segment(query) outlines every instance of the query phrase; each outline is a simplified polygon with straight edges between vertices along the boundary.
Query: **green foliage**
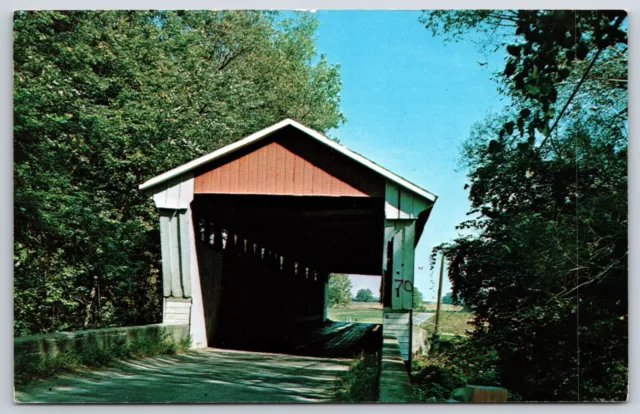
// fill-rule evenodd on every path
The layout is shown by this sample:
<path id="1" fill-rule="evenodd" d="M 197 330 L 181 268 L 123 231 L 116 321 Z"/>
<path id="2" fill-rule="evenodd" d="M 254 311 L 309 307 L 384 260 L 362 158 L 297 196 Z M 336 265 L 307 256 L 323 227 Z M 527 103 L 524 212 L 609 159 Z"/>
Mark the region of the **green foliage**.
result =
<path id="1" fill-rule="evenodd" d="M 453 296 L 452 292 L 448 292 L 448 293 L 444 295 L 441 299 L 441 303 L 446 304 L 454 304 L 453 300 Z"/>
<path id="2" fill-rule="evenodd" d="M 363 353 L 352 361 L 348 371 L 338 377 L 334 394 L 336 402 L 374 402 L 378 400 L 378 394 L 380 370 L 379 354 L 367 354 Z"/>
<path id="3" fill-rule="evenodd" d="M 412 301 L 413 299 L 413 306 L 411 306 L 415 309 L 419 309 L 422 305 L 423 300 L 423 296 L 421 292 L 419 291 L 417 287 L 414 287 L 413 292 Z"/>
<path id="4" fill-rule="evenodd" d="M 77 369 L 107 366 L 120 360 L 178 353 L 188 351 L 191 345 L 191 339 L 189 335 L 176 342 L 171 335 L 163 331 L 160 335 L 148 336 L 144 335 L 132 337 L 129 342 L 121 344 L 107 344 L 95 342 L 90 342 L 82 346 L 81 350 L 67 351 L 61 352 L 55 355 L 39 359 L 31 355 L 17 357 L 14 362 L 15 381 L 16 385 L 23 385 L 33 381 Z"/>
<path id="5" fill-rule="evenodd" d="M 339 109 L 340 78 L 337 66 L 316 55 L 313 36 L 318 24 L 309 12 L 282 19 L 272 12 L 242 11 L 19 11 L 14 17 L 14 335 L 25 335 L 77 329 L 157 323 L 161 317 L 158 216 L 151 198 L 138 190 L 138 185 L 155 175 L 221 147 L 289 116 L 323 132 L 345 121 Z"/>
<path id="6" fill-rule="evenodd" d="M 370 302 L 374 301 L 373 292 L 369 289 L 359 289 L 354 299 L 355 301 L 364 302 Z"/>
<path id="7" fill-rule="evenodd" d="M 626 120 L 619 112 L 626 112 L 627 102 L 627 50 L 626 11 L 620 10 L 481 10 L 467 10 L 461 11 L 437 10 L 423 13 L 420 21 L 436 35 L 448 35 L 450 40 L 460 38 L 465 31 L 472 30 L 486 34 L 488 45 L 495 45 L 494 51 L 501 47 L 506 49 L 505 68 L 496 76 L 501 82 L 501 91 L 512 100 L 515 105 L 507 118 L 502 124 L 497 137 L 489 143 L 494 150 L 507 141 L 522 140 L 531 143 L 542 137 L 544 142 L 551 139 L 553 130 L 559 125 L 559 121 L 566 113 L 569 118 L 583 119 L 586 114 L 579 107 L 580 103 L 598 104 L 615 117 L 609 117 L 612 123 L 603 122 L 600 128 L 619 128 Z M 592 96 L 585 100 L 584 93 Z"/>
<path id="8" fill-rule="evenodd" d="M 496 27 L 493 18 L 512 19 L 511 26 L 501 27 L 508 56 L 503 74 L 497 76 L 503 92 L 511 99 L 511 108 L 476 127 L 464 148 L 463 160 L 469 177 L 470 219 L 458 225 L 466 234 L 433 250 L 432 265 L 441 250 L 449 261 L 448 274 L 453 286 L 453 301 L 461 301 L 475 314 L 473 345 L 497 353 L 496 368 L 500 383 L 527 401 L 579 401 L 625 400 L 627 395 L 628 339 L 628 290 L 627 111 L 627 59 L 625 13 L 614 11 L 508 11 L 474 15 L 466 11 L 460 15 L 452 11 L 441 23 L 457 22 L 451 28 Z"/>
<path id="9" fill-rule="evenodd" d="M 437 351 L 431 350 L 428 355 L 420 354 L 415 355 L 412 360 L 411 379 L 414 386 L 414 400 L 421 402 L 443 402 L 448 400 L 454 390 L 468 384 L 475 385 L 500 386 L 495 365 L 497 357 L 495 353 L 490 349 L 476 346 L 465 339 L 454 337 L 442 337 Z"/>
<path id="10" fill-rule="evenodd" d="M 452 334 L 463 336 L 474 327 L 468 323 L 473 320 L 473 314 L 472 314 L 463 310 L 456 311 L 448 310 L 441 310 L 439 317 L 439 325 L 438 327 L 439 333 Z M 427 320 L 420 326 L 425 329 L 430 334 L 434 333 L 436 319 L 435 315 Z"/>
<path id="11" fill-rule="evenodd" d="M 352 284 L 347 274 L 331 274 L 329 279 L 328 288 L 328 307 L 345 307 L 351 304 L 351 293 Z"/>

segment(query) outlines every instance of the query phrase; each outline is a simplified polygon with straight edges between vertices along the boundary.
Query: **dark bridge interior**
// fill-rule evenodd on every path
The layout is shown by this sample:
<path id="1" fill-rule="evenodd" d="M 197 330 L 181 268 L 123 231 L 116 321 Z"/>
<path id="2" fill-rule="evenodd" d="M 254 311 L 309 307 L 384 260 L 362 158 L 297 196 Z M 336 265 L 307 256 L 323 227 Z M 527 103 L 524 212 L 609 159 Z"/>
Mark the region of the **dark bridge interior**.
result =
<path id="1" fill-rule="evenodd" d="M 382 334 L 376 325 L 363 324 L 329 323 L 325 321 L 326 282 L 330 273 L 381 274 L 384 213 L 383 199 L 364 197 L 330 197 L 197 194 L 192 205 L 209 346 L 262 351 L 294 352 L 311 355 L 334 355 L 366 348 L 373 338 Z"/>

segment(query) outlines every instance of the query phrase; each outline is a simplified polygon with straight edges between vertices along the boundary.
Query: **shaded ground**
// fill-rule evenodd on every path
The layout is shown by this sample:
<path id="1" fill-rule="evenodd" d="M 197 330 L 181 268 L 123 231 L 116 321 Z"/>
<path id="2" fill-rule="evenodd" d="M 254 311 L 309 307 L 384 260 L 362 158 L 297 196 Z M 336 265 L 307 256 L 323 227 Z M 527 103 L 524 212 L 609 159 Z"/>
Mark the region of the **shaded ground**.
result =
<path id="1" fill-rule="evenodd" d="M 61 403 L 214 403 L 243 403 L 256 402 L 271 403 L 330 402 L 337 375 L 347 370 L 350 360 L 213 349 L 207 349 L 180 355 L 165 356 L 122 362 L 113 367 L 95 371 L 83 371 L 57 377 L 25 386 L 16 392 L 15 399 L 19 402 Z"/>
<path id="2" fill-rule="evenodd" d="M 324 357 L 352 358 L 362 352 L 376 352 L 382 342 L 381 328 L 378 324 L 337 322 L 328 321 L 321 323 L 295 325 L 297 326 L 279 325 L 264 327 L 253 327 L 249 329 L 245 326 L 238 326 L 237 330 L 228 330 L 222 334 L 214 345 L 217 348 L 245 350 L 249 351 L 268 352 Z"/>

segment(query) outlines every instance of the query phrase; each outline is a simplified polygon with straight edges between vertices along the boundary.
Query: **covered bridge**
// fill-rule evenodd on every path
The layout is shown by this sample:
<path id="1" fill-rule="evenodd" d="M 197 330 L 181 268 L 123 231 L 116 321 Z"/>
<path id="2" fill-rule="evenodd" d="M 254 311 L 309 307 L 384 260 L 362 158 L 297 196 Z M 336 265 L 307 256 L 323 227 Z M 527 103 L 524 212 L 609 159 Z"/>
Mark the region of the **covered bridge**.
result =
<path id="1" fill-rule="evenodd" d="M 382 298 L 384 309 L 384 331 L 397 334 L 405 360 L 409 353 L 414 265 L 414 252 L 437 196 L 409 182 L 319 133 L 293 120 L 287 119 L 225 147 L 162 174 L 142 184 L 140 188 L 152 194 L 160 215 L 163 286 L 163 324 L 189 324 L 194 347 L 222 346 L 257 326 L 265 328 L 321 323 L 327 320 L 327 283 L 330 272 L 382 276 Z"/>

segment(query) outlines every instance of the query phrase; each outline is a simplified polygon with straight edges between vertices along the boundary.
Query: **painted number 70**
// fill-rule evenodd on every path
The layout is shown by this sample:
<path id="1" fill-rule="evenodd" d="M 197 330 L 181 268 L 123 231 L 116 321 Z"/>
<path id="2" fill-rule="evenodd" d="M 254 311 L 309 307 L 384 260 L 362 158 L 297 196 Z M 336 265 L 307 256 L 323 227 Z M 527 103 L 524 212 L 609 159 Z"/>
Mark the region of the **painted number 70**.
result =
<path id="1" fill-rule="evenodd" d="M 413 288 L 413 285 L 411 281 L 408 280 L 398 279 L 393 280 L 397 283 L 396 288 L 396 296 L 399 297 L 400 295 L 400 289 L 404 287 L 404 290 L 408 292 L 412 292 Z"/>

